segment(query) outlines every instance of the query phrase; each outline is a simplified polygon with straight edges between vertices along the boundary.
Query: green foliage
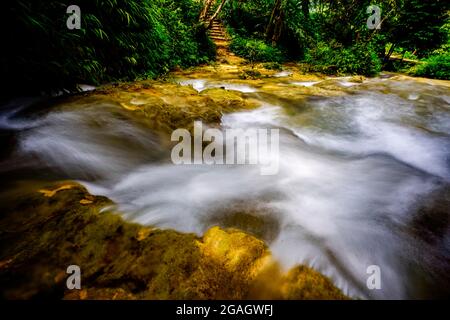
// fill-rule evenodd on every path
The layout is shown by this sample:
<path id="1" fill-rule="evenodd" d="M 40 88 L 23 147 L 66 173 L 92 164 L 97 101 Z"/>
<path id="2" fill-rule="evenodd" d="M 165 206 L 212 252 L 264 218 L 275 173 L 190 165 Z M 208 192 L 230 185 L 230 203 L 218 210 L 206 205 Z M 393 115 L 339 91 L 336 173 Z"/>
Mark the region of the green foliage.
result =
<path id="1" fill-rule="evenodd" d="M 405 59 L 417 60 L 419 58 L 416 55 L 408 51 L 404 52 L 404 55 L 403 55 Z"/>
<path id="2" fill-rule="evenodd" d="M 348 48 L 340 46 L 333 47 L 321 42 L 314 48 L 309 51 L 306 57 L 306 61 L 312 65 L 314 70 L 330 74 L 356 74 L 372 76 L 377 74 L 381 69 L 381 61 L 370 46 L 356 45 Z"/>
<path id="3" fill-rule="evenodd" d="M 7 34 L 7 47 L 0 62 L 2 75 L 7 78 L 12 89 L 26 87 L 36 89 L 59 88 L 71 88 L 77 83 L 87 83 L 98 84 L 104 82 L 119 80 L 132 80 L 138 77 L 154 77 L 166 72 L 176 66 L 186 66 L 206 62 L 214 57 L 214 49 L 204 30 L 197 25 L 197 18 L 202 5 L 194 0 L 131 0 L 127 1 L 113 0 L 104 1 L 100 0 L 55 0 L 41 1 L 19 0 L 11 3 L 7 16 L 11 18 L 14 31 Z M 67 6 L 77 4 L 81 9 L 81 30 L 69 30 L 66 26 L 66 21 L 69 16 L 66 12 Z"/>
<path id="4" fill-rule="evenodd" d="M 444 43 L 438 48 L 432 52 L 432 55 L 437 55 L 448 54 L 450 51 L 450 17 L 445 24 L 441 27 L 441 32 L 445 34 L 446 34 L 446 42 Z"/>
<path id="5" fill-rule="evenodd" d="M 318 33 L 317 38 L 320 41 L 329 42 L 334 41 L 346 47 L 352 46 L 355 42 L 359 42 L 368 37 L 371 32 L 367 27 L 366 21 L 369 16 L 367 9 L 369 5 L 374 4 L 369 0 L 335 0 L 331 1 L 319 1 L 319 6 L 316 11 L 312 14 L 312 21 L 316 26 L 315 28 Z"/>
<path id="6" fill-rule="evenodd" d="M 270 19 L 275 0 L 250 0 L 246 1 L 236 0 L 229 0 L 223 11 L 223 18 L 230 27 L 242 37 L 248 37 L 261 40 L 266 40 L 266 29 Z M 302 58 L 306 46 L 310 41 L 310 36 L 308 32 L 310 28 L 310 24 L 306 23 L 305 17 L 299 7 L 299 1 L 289 0 L 283 1 L 283 9 L 287 12 L 281 39 L 276 45 L 281 48 L 280 50 L 284 52 L 284 59 L 288 58 Z"/>
<path id="7" fill-rule="evenodd" d="M 415 67 L 413 74 L 419 76 L 440 79 L 450 80 L 450 54 L 446 53 L 448 54 L 442 55 L 437 55 L 431 56 L 423 61 L 424 63 L 419 65 Z"/>
<path id="8" fill-rule="evenodd" d="M 284 56 L 283 52 L 279 49 L 262 41 L 263 40 L 243 38 L 237 35 L 235 35 L 232 40 L 230 45 L 230 49 L 236 54 L 245 58 L 251 63 L 260 62 L 273 62 L 282 63 Z"/>
<path id="9" fill-rule="evenodd" d="M 263 67 L 269 70 L 274 70 L 281 71 L 283 68 L 281 64 L 277 62 L 268 62 L 263 65 Z"/>
<path id="10" fill-rule="evenodd" d="M 18 91 L 23 92 L 25 87 L 38 90 L 52 88 L 72 88 L 78 83 L 96 84 L 113 81 L 148 77 L 152 78 L 165 73 L 177 66 L 185 67 L 210 61 L 215 55 L 215 48 L 198 19 L 203 3 L 198 0 L 49 0 L 45 1 L 17 0 L 10 1 L 4 14 L 13 30 L 4 33 L 4 46 L 0 61 L 0 72 L 7 82 L 4 92 Z M 419 59 L 434 55 L 417 72 L 442 77 L 446 73 L 440 69 L 450 49 L 449 0 L 426 1 L 420 0 L 380 0 L 375 3 L 369 0 L 282 0 L 280 6 L 276 7 L 277 0 L 228 0 L 222 12 L 222 18 L 234 31 L 231 49 L 251 62 L 280 62 L 290 59 L 309 62 L 315 69 L 330 73 L 356 73 L 372 75 L 380 70 L 380 58 L 389 66 L 385 50 L 387 43 L 393 43 L 392 51 L 404 53 L 406 58 L 412 57 L 412 51 Z M 382 26 L 380 30 L 368 30 L 366 23 L 368 16 L 367 7 L 374 3 L 381 7 Z M 80 6 L 82 30 L 70 30 L 66 28 L 67 7 L 73 4 Z"/>
<path id="11" fill-rule="evenodd" d="M 258 70 L 254 69 L 246 69 L 248 70 L 244 70 L 240 76 L 239 74 L 239 78 L 243 80 L 251 79 L 254 80 L 259 79 L 263 76 L 262 75 Z"/>
<path id="12" fill-rule="evenodd" d="M 247 1 L 229 0 L 225 6 L 222 15 L 225 20 L 233 29 L 241 31 L 242 36 L 244 34 L 254 36 L 263 36 L 266 26 L 267 25 L 274 2 L 274 0 L 251 0 Z"/>
<path id="13" fill-rule="evenodd" d="M 448 20 L 450 7 L 448 0 L 425 1 L 421 0 L 380 0 L 375 2 L 368 0 L 281 0 L 281 7 L 276 6 L 277 0 L 229 0 L 225 9 L 224 20 L 242 37 L 249 37 L 261 40 L 271 38 L 266 35 L 272 14 L 276 13 L 277 24 L 281 19 L 281 31 L 277 30 L 276 46 L 282 48 L 289 58 L 310 63 L 317 69 L 332 73 L 356 73 L 372 75 L 380 70 L 380 59 L 383 59 L 386 66 L 390 65 L 385 50 L 387 43 L 393 43 L 392 51 L 398 52 L 407 58 L 424 57 L 430 54 L 445 54 L 448 50 L 450 29 Z M 366 12 L 370 4 L 381 7 L 381 29 L 370 30 L 366 23 L 371 13 Z"/>
<path id="14" fill-rule="evenodd" d="M 438 48 L 443 44 L 447 42 L 448 36 L 448 30 L 445 30 L 443 27 L 448 19 L 448 10 L 450 10 L 450 2 L 447 0 L 435 0 L 431 1 L 415 0 L 407 0 L 402 2 L 397 9 L 390 22 L 386 27 L 382 29 L 386 34 L 389 41 L 408 50 L 416 53 L 419 57 L 423 57 L 429 54 L 434 50 Z"/>

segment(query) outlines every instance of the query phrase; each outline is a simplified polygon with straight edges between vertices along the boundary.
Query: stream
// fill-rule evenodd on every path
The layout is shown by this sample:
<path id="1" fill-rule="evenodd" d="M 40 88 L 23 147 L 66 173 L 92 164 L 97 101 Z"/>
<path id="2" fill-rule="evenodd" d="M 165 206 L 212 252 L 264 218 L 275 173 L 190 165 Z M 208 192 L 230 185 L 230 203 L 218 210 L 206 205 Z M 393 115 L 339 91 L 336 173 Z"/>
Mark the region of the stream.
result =
<path id="1" fill-rule="evenodd" d="M 194 87 L 198 92 L 213 87 L 240 91 L 247 97 L 260 101 L 263 105 L 257 109 L 225 114 L 222 118 L 222 128 L 276 128 L 280 130 L 279 174 L 272 176 L 262 176 L 257 165 L 174 165 L 170 160 L 170 147 L 137 120 L 102 100 L 78 108 L 62 109 L 34 115 L 25 111 L 33 100 L 23 99 L 3 106 L 0 116 L 0 129 L 3 135 L 13 136 L 14 147 L 3 151 L 1 175 L 3 181 L 72 179 L 84 184 L 92 194 L 104 195 L 115 201 L 126 219 L 143 224 L 201 234 L 213 225 L 222 224 L 228 212 L 251 212 L 263 221 L 259 236 L 266 240 L 275 257 L 286 270 L 297 264 L 308 264 L 327 276 L 348 295 L 359 298 L 376 299 L 432 298 L 449 296 L 450 288 L 450 88 L 431 82 L 408 80 L 395 81 L 386 76 L 366 80 L 362 83 L 350 83 L 344 79 L 337 82 L 347 94 L 326 97 L 313 95 L 307 99 L 299 100 L 277 97 L 276 91 L 267 92 L 250 84 L 229 83 L 205 79 L 181 79 L 180 84 Z M 381 289 L 370 290 L 366 285 L 370 265 L 380 266 Z M 280 85 L 315 87 L 319 82 L 280 82 Z"/>

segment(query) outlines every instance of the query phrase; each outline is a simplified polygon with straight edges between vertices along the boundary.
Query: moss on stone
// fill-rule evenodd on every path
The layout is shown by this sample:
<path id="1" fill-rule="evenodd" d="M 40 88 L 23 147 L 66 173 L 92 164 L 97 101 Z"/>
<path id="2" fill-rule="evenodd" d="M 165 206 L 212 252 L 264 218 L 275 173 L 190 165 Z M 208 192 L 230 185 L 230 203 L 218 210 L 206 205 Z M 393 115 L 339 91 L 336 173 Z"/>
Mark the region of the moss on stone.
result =
<path id="1" fill-rule="evenodd" d="M 220 124 L 223 113 L 236 111 L 246 109 L 257 108 L 259 104 L 251 100 L 243 99 L 241 93 L 229 91 L 221 89 L 214 89 L 206 90 L 200 93 L 191 87 L 167 82 L 148 82 L 136 83 L 129 86 L 121 86 L 113 88 L 106 88 L 96 93 L 98 96 L 102 95 L 107 97 L 128 111 L 135 112 L 144 116 L 150 120 L 150 126 L 154 129 L 170 132 L 175 129 L 182 128 L 191 129 L 194 121 L 198 120 L 208 124 Z"/>
<path id="2" fill-rule="evenodd" d="M 340 290 L 336 288 L 330 280 L 319 273 L 305 266 L 297 266 L 289 271 L 285 277 L 281 289 L 285 299 L 307 300 L 314 299 L 335 300 L 348 299 Z"/>
<path id="3" fill-rule="evenodd" d="M 126 222 L 114 212 L 113 203 L 105 197 L 91 195 L 81 186 L 71 181 L 55 184 L 28 187 L 28 191 L 17 194 L 8 202 L 2 201 L 2 214 L 0 218 L 0 296 L 5 299 L 28 299 L 32 298 L 77 299 L 241 299 L 252 297 L 255 286 L 263 286 L 264 298 L 276 297 L 287 298 L 340 298 L 344 296 L 325 277 L 307 267 L 299 267 L 284 275 L 278 270 L 280 282 L 272 289 L 275 281 L 262 281 L 265 275 L 274 265 L 270 252 L 264 242 L 237 229 L 222 229 L 214 226 L 201 238 L 193 234 L 187 234 L 169 230 L 163 230 Z M 81 267 L 82 290 L 66 290 L 66 267 L 74 264 Z"/>

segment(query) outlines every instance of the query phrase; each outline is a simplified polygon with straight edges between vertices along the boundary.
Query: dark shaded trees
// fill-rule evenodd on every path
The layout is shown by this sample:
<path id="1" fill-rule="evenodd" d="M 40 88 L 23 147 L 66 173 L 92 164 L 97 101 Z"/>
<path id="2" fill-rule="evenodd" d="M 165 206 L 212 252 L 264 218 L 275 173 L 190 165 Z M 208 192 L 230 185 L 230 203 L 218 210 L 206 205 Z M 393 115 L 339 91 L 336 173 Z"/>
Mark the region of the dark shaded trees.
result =
<path id="1" fill-rule="evenodd" d="M 266 28 L 265 35 L 266 39 L 274 44 L 276 44 L 280 38 L 283 27 L 284 10 L 282 8 L 283 0 L 276 0 L 272 10 L 269 21 Z"/>
<path id="2" fill-rule="evenodd" d="M 125 1 L 77 0 L 78 5 L 81 9 L 81 30 L 69 30 L 66 25 L 67 18 L 66 9 L 72 2 L 64 0 L 35 1 L 27 0 L 10 1 L 6 14 L 7 25 L 14 27 L 14 32 L 5 33 L 6 46 L 2 50 L 1 68 L 2 76 L 8 79 L 8 85 L 23 92 L 25 86 L 37 90 L 48 88 L 69 88 L 78 83 L 98 84 L 106 81 L 131 80 L 137 77 L 153 77 L 166 72 L 176 65 L 187 66 L 207 61 L 214 56 L 205 32 L 197 28 L 201 6 L 196 0 L 133 0 Z"/>
<path id="3" fill-rule="evenodd" d="M 414 51 L 420 57 L 424 57 L 432 51 L 438 48 L 447 41 L 448 34 L 442 27 L 449 18 L 448 12 L 450 9 L 450 2 L 445 0 L 422 1 L 420 0 L 405 0 L 397 12 L 395 19 L 388 30 L 384 30 L 387 40 L 392 43 L 389 54 L 391 54 L 396 46 L 401 47 L 405 50 Z"/>

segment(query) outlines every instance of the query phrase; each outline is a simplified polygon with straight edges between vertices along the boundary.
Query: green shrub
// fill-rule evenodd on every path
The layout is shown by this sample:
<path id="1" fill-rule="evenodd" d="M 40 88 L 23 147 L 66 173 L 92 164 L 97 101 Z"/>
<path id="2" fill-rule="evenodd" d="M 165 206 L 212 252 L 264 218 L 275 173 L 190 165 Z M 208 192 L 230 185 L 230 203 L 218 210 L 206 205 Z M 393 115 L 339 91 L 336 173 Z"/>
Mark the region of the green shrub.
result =
<path id="1" fill-rule="evenodd" d="M 222 13 L 222 18 L 229 26 L 238 31 L 241 36 L 247 38 L 262 39 L 266 39 L 266 31 L 274 6 L 275 0 L 228 0 Z M 283 0 L 284 21 L 280 39 L 277 42 L 277 46 L 283 48 L 283 54 L 291 59 L 296 59 L 303 58 L 304 49 L 307 44 L 309 36 L 308 34 L 312 26 L 309 22 L 305 24 L 306 20 L 300 7 L 300 1 Z"/>
<path id="2" fill-rule="evenodd" d="M 243 70 L 242 74 L 239 75 L 239 78 L 243 80 L 251 79 L 253 80 L 260 79 L 262 78 L 262 74 L 258 71 L 255 69 L 246 69 L 248 70 Z"/>
<path id="3" fill-rule="evenodd" d="M 283 69 L 281 64 L 277 62 L 268 62 L 263 65 L 263 67 L 269 70 L 283 71 L 281 70 Z"/>
<path id="4" fill-rule="evenodd" d="M 155 77 L 168 71 L 175 66 L 187 66 L 205 62 L 214 57 L 214 49 L 206 34 L 205 30 L 197 26 L 199 13 L 202 5 L 195 0 L 130 0 L 126 1 L 114 0 L 79 0 L 75 1 L 63 0 L 31 1 L 27 0 L 10 1 L 6 13 L 15 31 L 6 33 L 7 46 L 3 49 L 0 64 L 2 74 L 8 81 L 11 90 L 15 89 L 21 93 L 32 90 L 37 91 L 49 89 L 72 88 L 78 83 L 98 84 L 118 80 L 133 80 L 138 77 Z M 69 16 L 65 11 L 70 4 L 77 4 L 81 10 L 81 30 L 69 30 L 66 26 L 66 21 Z"/>
<path id="5" fill-rule="evenodd" d="M 274 62 L 279 63 L 283 62 L 284 58 L 283 52 L 279 49 L 264 42 L 265 41 L 254 39 L 249 39 L 243 38 L 237 35 L 234 35 L 231 42 L 230 47 L 231 51 L 240 56 L 246 59 L 251 63 L 260 62 Z"/>
<path id="6" fill-rule="evenodd" d="M 330 74 L 355 74 L 371 76 L 378 74 L 381 70 L 381 62 L 374 50 L 370 45 L 356 45 L 347 48 L 340 46 L 333 47 L 324 43 L 318 43 L 317 46 L 307 52 L 305 63 L 306 62 L 312 65 L 313 70 Z"/>
<path id="7" fill-rule="evenodd" d="M 423 63 L 415 67 L 413 74 L 417 76 L 429 77 L 432 78 L 450 80 L 450 54 L 445 54 L 443 55 L 435 55 L 423 60 Z"/>

